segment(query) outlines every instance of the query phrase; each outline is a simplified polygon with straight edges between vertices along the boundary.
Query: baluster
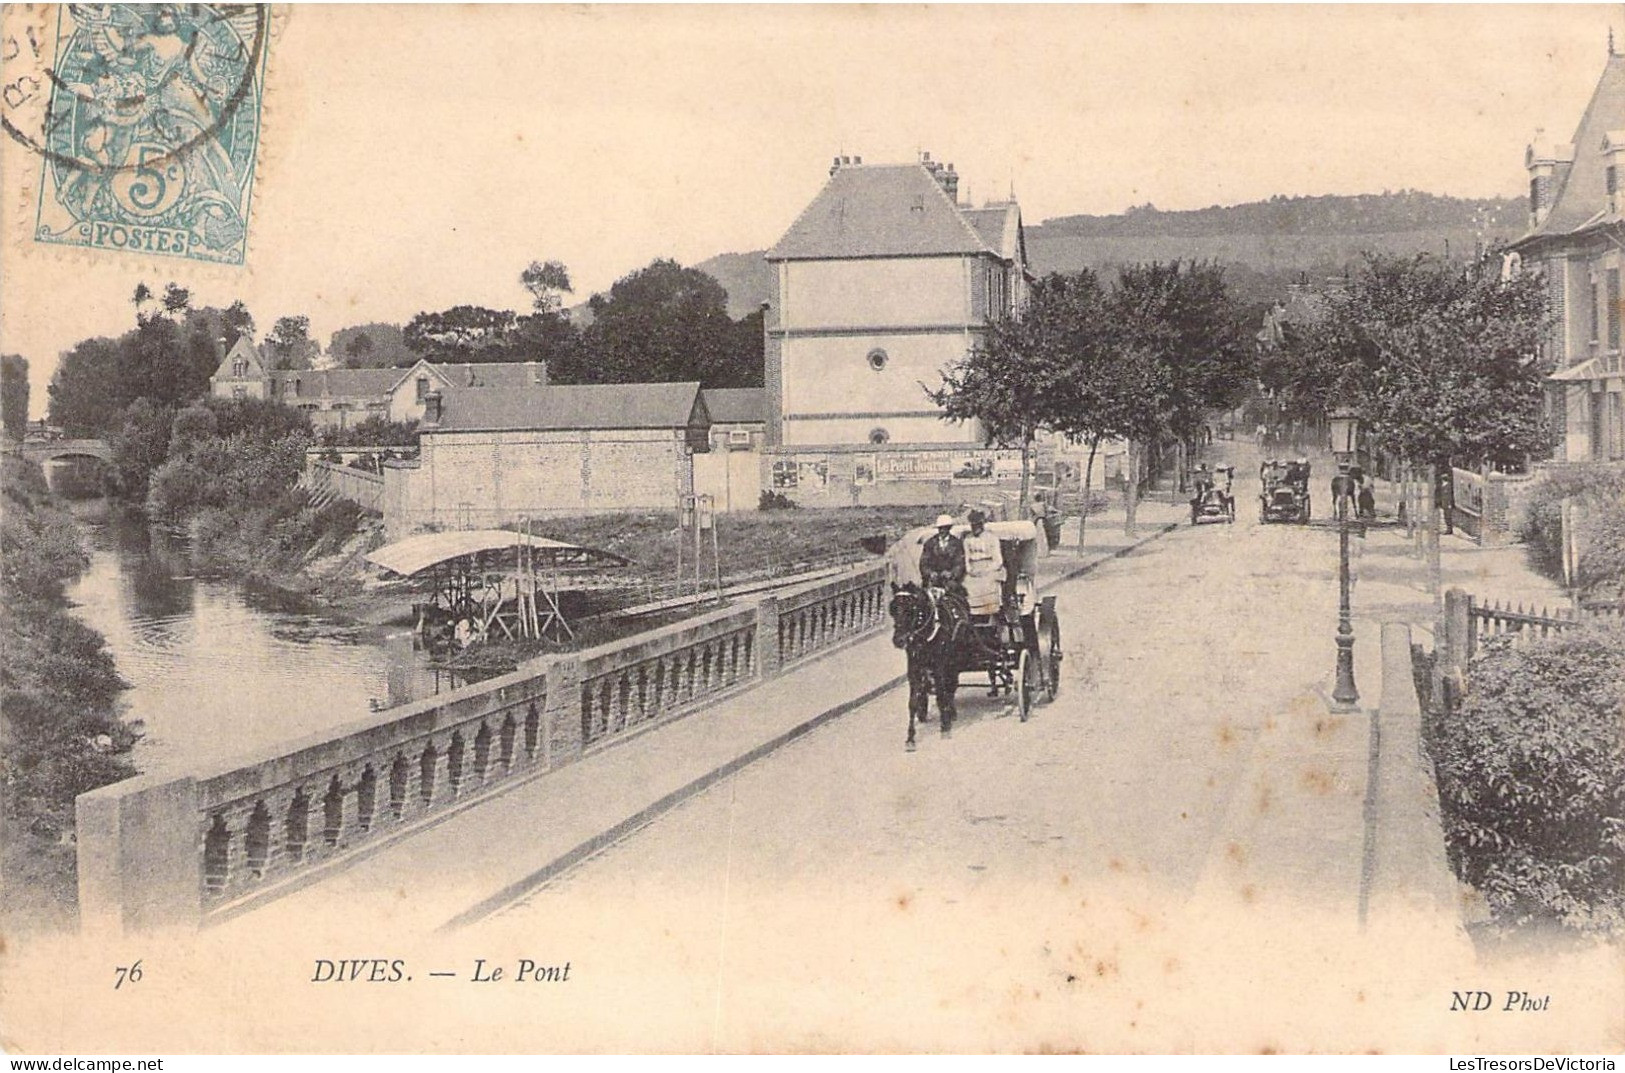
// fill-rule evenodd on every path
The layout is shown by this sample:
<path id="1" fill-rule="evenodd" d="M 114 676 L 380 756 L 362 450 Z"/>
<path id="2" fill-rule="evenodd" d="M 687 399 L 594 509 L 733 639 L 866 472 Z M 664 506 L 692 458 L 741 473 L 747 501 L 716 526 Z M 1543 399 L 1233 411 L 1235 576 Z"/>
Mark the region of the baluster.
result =
<path id="1" fill-rule="evenodd" d="M 592 698 L 595 692 L 591 681 L 583 682 L 580 688 L 580 703 L 581 739 L 583 747 L 591 743 L 593 739 L 593 725 Z"/>
<path id="2" fill-rule="evenodd" d="M 491 751 L 493 736 L 489 724 L 482 719 L 474 740 L 474 765 L 471 775 L 471 782 L 477 785 L 485 782 L 489 776 Z"/>
<path id="3" fill-rule="evenodd" d="M 409 764 L 404 754 L 397 754 L 391 765 L 389 780 L 390 810 L 395 820 L 402 819 L 406 808 L 409 777 Z"/>
<path id="4" fill-rule="evenodd" d="M 639 663 L 637 670 L 637 715 L 640 722 L 647 720 L 649 715 L 648 675 L 648 663 Z"/>
<path id="5" fill-rule="evenodd" d="M 368 833 L 371 829 L 375 812 L 377 779 L 374 767 L 370 763 L 365 766 L 357 783 L 357 826 L 362 833 Z"/>
<path id="6" fill-rule="evenodd" d="M 249 876 L 256 879 L 263 878 L 268 870 L 272 851 L 270 834 L 271 816 L 264 800 L 259 798 L 256 802 L 246 825 L 245 844 L 245 864 Z"/>
<path id="7" fill-rule="evenodd" d="M 667 666 L 668 660 L 664 656 L 655 658 L 650 718 L 658 718 L 660 711 L 667 705 L 667 694 L 668 684 Z"/>
<path id="8" fill-rule="evenodd" d="M 215 813 L 204 839 L 203 868 L 205 890 L 212 895 L 219 895 L 225 891 L 230 877 L 229 865 L 231 838 L 224 813 Z"/>
<path id="9" fill-rule="evenodd" d="M 437 750 L 432 740 L 426 741 L 418 763 L 418 784 L 420 805 L 424 811 L 433 806 L 438 758 Z"/>
<path id="10" fill-rule="evenodd" d="M 336 846 L 343 832 L 344 790 L 338 774 L 334 773 L 331 779 L 323 799 L 323 839 L 327 846 Z"/>
<path id="11" fill-rule="evenodd" d="M 461 792 L 464 776 L 464 741 L 461 732 L 457 731 L 452 734 L 446 753 L 449 791 L 451 798 L 455 799 Z"/>
<path id="12" fill-rule="evenodd" d="M 517 724 L 510 711 L 505 717 L 500 734 L 500 750 L 499 757 L 503 775 L 511 772 L 514 763 L 517 732 Z"/>
<path id="13" fill-rule="evenodd" d="M 612 731 L 612 722 L 614 717 L 613 706 L 613 675 L 606 675 L 598 680 L 598 732 L 604 736 L 608 736 Z"/>
<path id="14" fill-rule="evenodd" d="M 624 669 L 616 676 L 617 712 L 618 726 L 623 729 L 632 724 L 631 711 L 631 680 L 630 669 Z"/>
<path id="15" fill-rule="evenodd" d="M 309 799 L 302 786 L 295 793 L 289 804 L 284 824 L 284 848 L 286 856 L 291 864 L 298 864 L 304 861 L 309 838 Z"/>
<path id="16" fill-rule="evenodd" d="M 701 695 L 711 692 L 714 688 L 713 676 L 713 652 L 711 643 L 707 642 L 700 645 L 701 687 L 700 691 Z"/>

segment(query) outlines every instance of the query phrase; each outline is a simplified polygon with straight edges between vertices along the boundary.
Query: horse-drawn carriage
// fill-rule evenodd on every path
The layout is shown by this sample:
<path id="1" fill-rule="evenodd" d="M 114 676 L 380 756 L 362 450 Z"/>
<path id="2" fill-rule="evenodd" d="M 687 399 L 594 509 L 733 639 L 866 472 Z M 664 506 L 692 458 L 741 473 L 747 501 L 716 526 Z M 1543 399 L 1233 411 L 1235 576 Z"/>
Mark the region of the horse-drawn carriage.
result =
<path id="1" fill-rule="evenodd" d="M 1262 490 L 1260 496 L 1260 523 L 1282 521 L 1308 523 L 1311 515 L 1311 505 L 1309 489 L 1310 465 L 1306 460 L 1272 460 L 1265 460 L 1260 467 Z"/>
<path id="2" fill-rule="evenodd" d="M 1054 596 L 1037 596 L 1037 561 L 1046 544 L 1040 526 L 1032 522 L 987 522 L 983 533 L 998 540 L 1004 580 L 995 588 L 972 587 L 967 594 L 922 586 L 919 569 L 921 549 L 937 530 L 928 527 L 910 532 L 895 546 L 893 594 L 889 609 L 894 624 L 893 643 L 907 653 L 910 685 L 910 714 L 907 748 L 914 748 L 915 722 L 928 720 L 929 697 L 936 695 L 943 734 L 949 733 L 956 713 L 954 694 L 964 673 L 985 674 L 990 696 L 1013 696 L 1021 720 L 1026 722 L 1037 699 L 1053 700 L 1059 690 L 1062 650 Z M 970 527 L 956 524 L 954 532 L 963 539 Z"/>

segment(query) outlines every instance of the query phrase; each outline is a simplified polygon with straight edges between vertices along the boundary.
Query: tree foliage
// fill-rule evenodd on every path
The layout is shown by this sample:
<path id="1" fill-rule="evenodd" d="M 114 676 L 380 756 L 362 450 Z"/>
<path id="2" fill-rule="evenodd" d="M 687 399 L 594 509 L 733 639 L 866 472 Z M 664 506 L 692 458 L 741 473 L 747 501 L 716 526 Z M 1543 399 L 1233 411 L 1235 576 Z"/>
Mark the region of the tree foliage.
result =
<path id="1" fill-rule="evenodd" d="M 19 355 L 0 355 L 0 424 L 6 436 L 14 440 L 21 440 L 26 432 L 30 392 L 27 360 Z"/>
<path id="2" fill-rule="evenodd" d="M 50 419 L 74 437 L 114 437 L 123 426 L 126 409 L 140 398 L 156 407 L 176 409 L 206 394 L 210 379 L 229 347 L 241 336 L 253 337 L 254 319 L 240 301 L 223 310 L 212 307 L 193 308 L 178 301 L 182 289 L 173 287 L 166 293 L 177 299 L 150 313 L 143 308 L 153 300 L 151 290 L 143 285 L 137 289 L 137 326 L 116 339 L 94 338 L 81 341 L 63 354 L 48 389 Z"/>
<path id="3" fill-rule="evenodd" d="M 331 337 L 329 348 L 332 355 L 346 368 L 383 368 L 408 366 L 418 361 L 418 354 L 407 345 L 402 327 L 398 324 L 372 322 L 336 330 Z"/>
<path id="4" fill-rule="evenodd" d="M 562 295 L 573 293 L 573 288 L 567 268 L 562 262 L 551 260 L 545 262 L 534 261 L 520 274 L 521 285 L 532 295 L 534 311 L 541 313 L 557 313 L 562 307 Z"/>
<path id="5" fill-rule="evenodd" d="M 1052 275 L 1037 282 L 1020 317 L 991 323 L 985 342 L 944 374 L 942 387 L 926 392 L 950 420 L 980 420 L 989 442 L 1017 447 L 1042 428 L 1094 446 L 1107 439 L 1149 440 L 1163 435 L 1191 438 L 1208 410 L 1227 407 L 1248 388 L 1252 371 L 1243 323 L 1217 266 L 1155 264 L 1124 269 L 1115 285 L 1107 290 L 1092 271 Z"/>
<path id="6" fill-rule="evenodd" d="M 1542 419 L 1542 381 L 1547 370 L 1536 356 L 1547 310 L 1541 281 L 1531 276 L 1502 281 L 1496 254 L 1465 270 L 1425 255 L 1409 258 L 1370 256 L 1346 288 L 1326 294 L 1325 316 L 1286 338 L 1292 352 L 1282 377 L 1300 407 L 1328 412 L 1340 404 L 1358 408 L 1370 442 L 1396 457 L 1443 465 L 1451 461 L 1513 463 L 1546 450 L 1550 437 Z"/>
<path id="7" fill-rule="evenodd" d="M 72 898 L 74 855 L 68 839 L 74 824 L 74 798 L 79 794 L 135 773 L 126 756 L 134 737 L 117 716 L 113 703 L 126 684 L 119 678 L 102 637 L 69 614 L 63 587 L 88 565 L 71 519 L 51 503 L 40 467 L 8 454 L 3 460 L 3 507 L 0 511 L 0 741 L 0 783 L 7 837 L 0 847 L 6 858 L 0 873 L 0 900 L 9 907 L 36 900 L 13 886 L 24 876 L 51 875 L 54 890 L 42 893 Z"/>
<path id="8" fill-rule="evenodd" d="M 319 344 L 309 336 L 309 316 L 295 315 L 278 318 L 271 331 L 265 336 L 264 349 L 273 370 L 305 370 L 310 368 L 319 351 Z"/>
<path id="9" fill-rule="evenodd" d="M 661 259 L 618 280 L 606 294 L 594 295 L 588 304 L 594 320 L 585 332 L 580 360 L 558 370 L 562 382 L 607 383 L 695 381 L 712 388 L 760 386 L 764 380 L 760 315 L 735 322 L 727 315 L 725 290 L 711 276 L 668 259 Z"/>

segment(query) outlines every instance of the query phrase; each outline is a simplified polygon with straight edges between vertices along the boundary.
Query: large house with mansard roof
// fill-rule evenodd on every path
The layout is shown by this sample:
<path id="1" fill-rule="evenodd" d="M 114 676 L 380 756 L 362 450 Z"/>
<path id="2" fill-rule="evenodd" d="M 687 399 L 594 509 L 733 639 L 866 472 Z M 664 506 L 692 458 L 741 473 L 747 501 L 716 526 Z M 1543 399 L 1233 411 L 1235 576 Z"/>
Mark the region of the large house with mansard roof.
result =
<path id="1" fill-rule="evenodd" d="M 1625 460 L 1625 366 L 1622 362 L 1622 272 L 1625 268 L 1625 123 L 1625 56 L 1616 52 L 1611 38 L 1607 63 L 1571 141 L 1559 143 L 1539 133 L 1525 154 L 1529 175 L 1530 231 L 1513 245 L 1524 270 L 1540 270 L 1549 285 L 1553 325 L 1545 346 L 1555 368 L 1548 381 L 1557 460 L 1571 462 Z"/>
<path id="2" fill-rule="evenodd" d="M 807 505 L 947 501 L 955 499 L 954 483 L 991 483 L 995 460 L 976 422 L 947 422 L 925 391 L 942 383 L 941 374 L 982 342 L 991 323 L 1020 309 L 1031 281 L 1020 209 L 1013 199 L 974 206 L 961 202 L 955 168 L 923 153 L 915 164 L 875 165 L 837 156 L 827 182 L 767 254 L 772 284 L 764 318 L 766 450 L 763 485 Z"/>

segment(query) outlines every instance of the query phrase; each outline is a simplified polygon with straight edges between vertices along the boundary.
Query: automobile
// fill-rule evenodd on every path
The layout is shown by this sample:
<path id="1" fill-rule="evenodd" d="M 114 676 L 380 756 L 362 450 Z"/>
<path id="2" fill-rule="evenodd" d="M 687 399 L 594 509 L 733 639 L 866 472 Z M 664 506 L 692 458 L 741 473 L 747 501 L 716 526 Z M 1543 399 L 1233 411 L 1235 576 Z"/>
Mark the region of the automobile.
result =
<path id="1" fill-rule="evenodd" d="M 1192 525 L 1198 525 L 1205 521 L 1221 521 L 1233 524 L 1235 516 L 1235 501 L 1232 493 L 1233 467 L 1226 465 L 1219 465 L 1210 474 L 1204 469 L 1199 469 L 1195 479 L 1195 493 L 1190 500 L 1191 520 Z"/>
<path id="2" fill-rule="evenodd" d="M 1311 467 L 1306 459 L 1287 460 L 1271 459 L 1261 463 L 1260 523 L 1291 522 L 1307 524 L 1311 517 L 1311 500 L 1309 489 Z"/>

